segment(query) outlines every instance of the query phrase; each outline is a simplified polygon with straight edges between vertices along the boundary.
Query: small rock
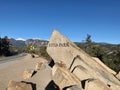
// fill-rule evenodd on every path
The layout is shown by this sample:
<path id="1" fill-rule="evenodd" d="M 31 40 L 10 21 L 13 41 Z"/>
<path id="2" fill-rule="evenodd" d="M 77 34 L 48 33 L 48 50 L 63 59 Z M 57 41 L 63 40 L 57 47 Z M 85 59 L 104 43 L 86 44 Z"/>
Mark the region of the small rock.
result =
<path id="1" fill-rule="evenodd" d="M 29 78 L 33 76 L 31 75 L 33 75 L 35 71 L 33 70 L 25 70 L 23 73 L 23 77 L 24 79 L 28 79 Z"/>
<path id="2" fill-rule="evenodd" d="M 43 64 L 44 63 L 41 62 L 37 63 L 35 69 L 36 71 L 41 69 L 41 68 Z"/>
<path id="3" fill-rule="evenodd" d="M 7 90 L 32 90 L 32 88 L 31 84 L 25 84 L 27 83 L 13 81 L 11 81 L 13 80 L 9 81 L 8 88 Z"/>

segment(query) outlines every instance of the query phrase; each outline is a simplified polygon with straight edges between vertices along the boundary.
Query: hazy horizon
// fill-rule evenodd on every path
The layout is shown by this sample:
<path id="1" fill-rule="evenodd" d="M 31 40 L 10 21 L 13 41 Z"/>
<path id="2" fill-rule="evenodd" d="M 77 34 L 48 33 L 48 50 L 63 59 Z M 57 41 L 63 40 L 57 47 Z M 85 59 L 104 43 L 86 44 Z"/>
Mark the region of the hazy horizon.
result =
<path id="1" fill-rule="evenodd" d="M 37 38 L 26 38 L 28 39 L 20 38 L 12 38 L 8 36 L 7 36 L 9 39 L 13 39 L 17 40 L 24 41 L 31 39 L 36 40 L 44 40 L 49 41 L 49 39 L 45 39 Z M 120 43 L 113 43 L 105 42 L 101 42 L 93 41 L 91 37 L 92 42 L 95 43 L 100 43 L 113 44 L 117 44 L 115 45 L 119 44 L 120 44 Z M 71 39 L 72 42 L 85 43 L 85 41 L 86 37 L 84 40 L 80 41 L 72 41 Z M 3 38 L 6 36 L 3 37 L 1 38 Z"/>

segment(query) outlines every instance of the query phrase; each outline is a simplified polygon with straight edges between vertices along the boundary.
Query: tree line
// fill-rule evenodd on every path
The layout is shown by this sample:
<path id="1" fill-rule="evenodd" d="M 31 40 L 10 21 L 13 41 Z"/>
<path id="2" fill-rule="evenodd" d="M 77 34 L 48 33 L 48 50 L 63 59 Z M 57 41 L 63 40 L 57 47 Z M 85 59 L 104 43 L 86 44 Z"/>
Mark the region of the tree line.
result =
<path id="1" fill-rule="evenodd" d="M 13 54 L 12 47 L 12 45 L 9 40 L 7 36 L 6 36 L 3 38 L 0 37 L 0 56 L 9 56 Z"/>

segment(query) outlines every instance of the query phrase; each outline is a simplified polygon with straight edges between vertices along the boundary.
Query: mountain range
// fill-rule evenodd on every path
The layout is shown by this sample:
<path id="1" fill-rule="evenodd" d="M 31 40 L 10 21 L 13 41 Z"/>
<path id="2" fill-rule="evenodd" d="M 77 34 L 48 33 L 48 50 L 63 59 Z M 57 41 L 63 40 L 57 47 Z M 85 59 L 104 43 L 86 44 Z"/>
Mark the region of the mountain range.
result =
<path id="1" fill-rule="evenodd" d="M 45 40 L 33 39 L 28 39 L 24 41 L 22 40 L 17 40 L 12 38 L 10 39 L 9 39 L 11 44 L 15 47 L 23 47 L 31 45 L 34 45 L 35 47 L 46 46 L 47 45 L 49 41 Z"/>
<path id="2" fill-rule="evenodd" d="M 13 38 L 9 39 L 11 44 L 15 47 L 25 47 L 31 45 L 32 45 L 36 47 L 47 46 L 47 45 L 49 41 L 46 40 L 34 39 L 21 40 L 17 40 Z M 104 49 L 110 49 L 110 51 L 115 50 L 120 48 L 117 47 L 120 47 L 120 44 L 115 44 L 103 43 L 99 43 L 93 42 L 93 44 L 102 46 Z M 79 42 L 75 42 L 75 44 L 84 46 L 85 44 L 86 43 Z"/>

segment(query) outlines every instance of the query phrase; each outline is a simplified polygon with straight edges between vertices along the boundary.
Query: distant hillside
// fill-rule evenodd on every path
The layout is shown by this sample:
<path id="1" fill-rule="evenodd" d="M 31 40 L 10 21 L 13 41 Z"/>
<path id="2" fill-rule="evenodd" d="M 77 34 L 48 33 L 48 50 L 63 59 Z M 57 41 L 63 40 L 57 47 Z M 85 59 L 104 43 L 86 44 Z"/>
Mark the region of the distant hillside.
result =
<path id="1" fill-rule="evenodd" d="M 34 45 L 34 47 L 35 47 L 38 48 L 36 47 L 46 46 L 47 45 L 49 41 L 45 40 L 33 39 L 29 39 L 25 41 L 20 40 L 16 40 L 12 38 L 11 37 L 10 42 L 14 47 L 25 47 L 30 45 Z M 120 44 L 116 44 L 102 43 L 98 43 L 92 42 L 92 45 L 96 45 L 99 46 L 108 54 L 116 52 L 118 50 L 120 50 Z M 86 46 L 86 43 L 79 42 L 75 42 L 75 44 L 76 44 L 81 48 L 84 50 L 84 46 Z"/>
<path id="2" fill-rule="evenodd" d="M 92 42 L 92 46 L 100 46 L 107 54 L 115 52 L 118 50 L 120 50 L 120 44 L 116 44 L 104 43 L 100 43 Z M 75 44 L 84 50 L 84 46 L 86 46 L 86 43 L 79 42 L 75 42 Z"/>
<path id="3" fill-rule="evenodd" d="M 25 41 L 25 45 L 29 46 L 30 45 L 34 45 L 36 47 L 46 46 L 48 43 L 49 42 L 45 40 L 33 39 L 29 39 Z"/>
<path id="4" fill-rule="evenodd" d="M 35 45 L 33 46 L 37 48 L 43 46 L 47 46 L 47 45 L 49 41 L 45 40 L 33 39 L 29 39 L 25 41 L 21 40 L 16 40 L 12 38 L 11 37 L 10 42 L 14 47 L 19 47 L 17 48 L 23 47 L 27 47 L 31 45 Z M 106 53 L 106 54 L 110 54 L 116 52 L 118 51 L 116 50 L 120 50 L 120 44 L 116 44 L 102 43 L 97 43 L 93 42 L 92 45 L 96 45 L 101 47 Z M 75 42 L 75 44 L 77 44 L 80 48 L 84 50 L 84 48 L 86 45 L 86 43 L 79 42 Z"/>
<path id="5" fill-rule="evenodd" d="M 18 48 L 23 47 L 25 47 L 30 45 L 34 45 L 36 47 L 46 46 L 48 43 L 48 41 L 46 40 L 33 39 L 29 39 L 25 41 L 20 40 L 16 40 L 12 38 L 11 40 L 10 38 L 10 43 L 15 47 L 20 47 Z"/>
<path id="6" fill-rule="evenodd" d="M 25 41 L 20 40 L 16 40 L 12 38 L 11 37 L 10 42 L 14 47 L 22 47 L 26 46 Z"/>
<path id="7" fill-rule="evenodd" d="M 76 42 L 76 45 L 82 49 L 90 55 L 94 57 L 97 57 L 108 66 L 117 72 L 119 72 L 120 70 L 120 44 L 115 44 L 101 43 L 97 43 L 93 42 L 89 44 L 87 43 L 82 43 Z"/>

